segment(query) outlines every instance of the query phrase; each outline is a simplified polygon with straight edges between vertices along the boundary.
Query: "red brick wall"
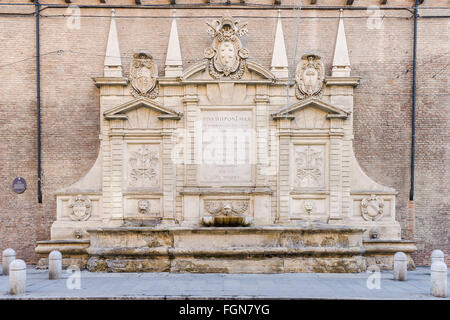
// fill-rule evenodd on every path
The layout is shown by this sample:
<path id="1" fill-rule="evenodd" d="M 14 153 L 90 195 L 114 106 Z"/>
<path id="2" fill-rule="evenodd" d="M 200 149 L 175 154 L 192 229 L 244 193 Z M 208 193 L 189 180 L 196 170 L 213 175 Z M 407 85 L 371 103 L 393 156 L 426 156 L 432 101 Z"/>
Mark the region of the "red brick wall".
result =
<path id="1" fill-rule="evenodd" d="M 81 9 L 82 17 L 79 31 L 67 28 L 67 17 L 62 17 L 66 10 L 46 8 L 41 13 L 42 149 L 43 179 L 43 204 L 37 204 L 36 176 L 37 164 L 35 81 L 35 21 L 33 15 L 1 15 L 6 12 L 33 13 L 33 6 L 0 6 L 0 76 L 2 80 L 0 87 L 0 251 L 10 246 L 17 251 L 18 256 L 30 263 L 38 261 L 34 249 L 37 240 L 49 239 L 51 226 L 56 214 L 55 191 L 76 181 L 87 172 L 96 159 L 98 149 L 99 119 L 98 91 L 91 78 L 101 76 L 110 18 L 110 9 Z M 429 264 L 431 250 L 439 248 L 449 255 L 449 157 L 448 18 L 420 18 L 419 24 L 417 82 L 416 184 L 414 210 L 408 210 L 410 174 L 412 66 L 413 23 L 411 12 L 404 10 L 383 10 L 383 29 L 369 29 L 367 22 L 371 14 L 363 10 L 345 10 L 345 25 L 353 74 L 363 77 L 355 92 L 355 150 L 357 158 L 366 173 L 378 182 L 396 188 L 399 192 L 397 199 L 397 218 L 402 225 L 404 238 L 416 240 L 419 251 L 414 257 L 417 265 Z M 282 10 L 283 24 L 289 62 L 294 65 L 305 52 L 315 52 L 323 57 L 328 75 L 330 71 L 339 14 L 337 10 L 305 10 Z M 134 52 L 145 50 L 152 54 L 162 74 L 170 28 L 170 10 L 116 9 L 117 22 L 124 73 L 128 76 L 129 63 Z M 269 68 L 278 10 L 236 9 L 229 7 L 230 14 L 248 23 L 249 34 L 244 41 L 251 59 Z M 202 60 L 203 50 L 209 43 L 205 21 L 225 13 L 224 9 L 179 9 L 177 10 L 180 41 L 185 68 Z M 434 6 L 434 10 L 422 8 L 421 15 L 450 15 L 447 1 L 425 1 L 421 8 Z M 28 182 L 28 190 L 19 196 L 10 187 L 16 176 L 23 176 Z M 413 0 L 388 0 L 388 6 L 411 8 Z M 360 0 L 353 7 L 379 4 L 379 0 Z M 134 5 L 134 1 L 117 0 L 106 4 Z M 343 5 L 346 0 L 330 0 L 326 5 Z M 99 5 L 99 1 L 85 0 L 73 3 Z M 165 4 L 169 1 L 143 1 L 143 4 Z M 252 0 L 246 2 L 271 4 L 272 0 Z M 296 0 L 281 0 L 283 4 L 299 4 Z M 61 0 L 53 0 L 48 3 L 66 4 Z M 318 0 L 318 5 L 325 5 L 325 1 Z M 311 1 L 301 1 L 306 6 Z M 176 3 L 189 3 L 185 0 Z"/>

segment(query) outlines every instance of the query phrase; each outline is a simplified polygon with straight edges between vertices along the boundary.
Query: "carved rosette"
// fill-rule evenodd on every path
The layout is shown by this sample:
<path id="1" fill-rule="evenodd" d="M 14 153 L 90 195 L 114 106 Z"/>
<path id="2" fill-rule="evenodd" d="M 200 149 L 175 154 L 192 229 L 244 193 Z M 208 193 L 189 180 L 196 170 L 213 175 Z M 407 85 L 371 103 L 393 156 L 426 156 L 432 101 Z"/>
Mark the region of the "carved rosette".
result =
<path id="1" fill-rule="evenodd" d="M 230 16 L 226 15 L 222 19 L 207 23 L 208 27 L 208 33 L 213 39 L 211 47 L 205 48 L 204 55 L 208 60 L 208 69 L 211 76 L 215 78 L 228 77 L 232 79 L 240 79 L 245 71 L 246 61 L 248 57 L 248 49 L 242 48 L 242 44 L 240 38 L 248 32 L 246 27 L 247 23 L 241 24 Z"/>
<path id="2" fill-rule="evenodd" d="M 316 55 L 310 54 L 308 55 L 304 55 L 301 60 L 297 65 L 295 76 L 296 78 L 296 95 L 298 99 L 302 99 L 313 96 L 320 96 L 323 87 L 324 75 L 324 67 L 320 57 Z"/>
<path id="3" fill-rule="evenodd" d="M 77 196 L 71 199 L 69 203 L 69 208 L 71 208 L 72 209 L 69 216 L 71 220 L 78 221 L 85 221 L 89 219 L 91 214 L 91 207 L 92 209 L 91 201 L 86 197 L 82 195 L 77 195 Z"/>
<path id="4" fill-rule="evenodd" d="M 363 218 L 368 221 L 374 221 L 378 220 L 382 217 L 384 209 L 384 205 L 383 200 L 375 195 L 371 195 L 370 197 L 366 197 L 362 199 L 361 204 L 361 213 Z"/>
<path id="5" fill-rule="evenodd" d="M 248 226 L 253 222 L 253 218 L 248 216 L 242 215 L 248 211 L 249 205 L 249 201 L 205 201 L 204 206 L 205 210 L 211 215 L 203 216 L 201 220 L 202 224 L 208 226 Z"/>
<path id="6" fill-rule="evenodd" d="M 130 73 L 131 93 L 134 97 L 138 97 L 142 96 L 154 99 L 158 96 L 159 90 L 157 84 L 158 69 L 156 63 L 152 60 L 152 56 L 150 54 L 142 53 L 134 54 L 134 58 L 131 64 Z"/>

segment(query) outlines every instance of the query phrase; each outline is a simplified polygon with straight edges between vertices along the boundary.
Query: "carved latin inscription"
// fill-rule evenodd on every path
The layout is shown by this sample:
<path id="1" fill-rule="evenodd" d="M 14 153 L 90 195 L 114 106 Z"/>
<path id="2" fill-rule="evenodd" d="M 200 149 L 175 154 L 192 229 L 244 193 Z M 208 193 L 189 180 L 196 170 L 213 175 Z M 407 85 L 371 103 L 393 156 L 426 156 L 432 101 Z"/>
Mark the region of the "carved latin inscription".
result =
<path id="1" fill-rule="evenodd" d="M 252 178 L 252 168 L 251 164 L 252 158 L 253 134 L 253 118 L 251 110 L 204 110 L 201 115 L 202 123 L 202 163 L 199 168 L 199 180 L 203 183 L 208 184 L 231 185 L 239 183 L 250 183 Z"/>
<path id="2" fill-rule="evenodd" d="M 295 157 L 295 164 L 294 181 L 295 187 L 301 188 L 308 187 L 323 187 L 325 183 L 324 170 L 324 146 L 302 145 L 298 145 L 294 147 Z"/>

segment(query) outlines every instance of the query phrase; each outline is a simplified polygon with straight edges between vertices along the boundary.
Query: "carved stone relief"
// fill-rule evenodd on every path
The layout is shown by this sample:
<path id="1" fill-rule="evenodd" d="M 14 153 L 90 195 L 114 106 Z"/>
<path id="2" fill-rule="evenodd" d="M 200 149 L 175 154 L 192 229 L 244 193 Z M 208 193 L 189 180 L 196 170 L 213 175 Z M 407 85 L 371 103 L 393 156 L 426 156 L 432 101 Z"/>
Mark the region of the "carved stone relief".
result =
<path id="1" fill-rule="evenodd" d="M 212 200 L 210 201 L 205 201 L 204 204 L 205 211 L 210 214 L 202 217 L 201 221 L 203 225 L 210 226 L 238 226 L 236 225 L 246 226 L 250 225 L 253 221 L 252 217 L 243 215 L 248 211 L 249 205 L 249 200 L 229 201 L 222 201 Z"/>
<path id="2" fill-rule="evenodd" d="M 159 185 L 160 168 L 159 167 L 160 160 L 159 149 L 159 145 L 140 145 L 136 151 L 130 151 L 129 162 L 129 176 L 128 180 L 130 186 L 135 187 L 155 187 Z"/>
<path id="3" fill-rule="evenodd" d="M 378 220 L 382 217 L 384 209 L 384 205 L 383 200 L 375 195 L 371 195 L 370 197 L 366 197 L 362 199 L 361 204 L 361 214 L 364 219 L 368 221 L 373 221 Z"/>
<path id="4" fill-rule="evenodd" d="M 91 206 L 91 201 L 86 197 L 82 195 L 77 195 L 77 196 L 71 199 L 69 203 L 69 208 L 71 208 L 70 214 L 69 216 L 71 220 L 78 221 L 84 221 L 89 219 L 91 214 L 92 204 Z"/>
<path id="5" fill-rule="evenodd" d="M 134 97 L 138 97 L 142 96 L 150 98 L 156 98 L 159 92 L 157 84 L 158 69 L 156 63 L 152 60 L 152 56 L 148 54 L 144 53 L 138 53 L 134 54 L 134 58 L 131 64 L 130 73 L 130 77 L 131 87 L 130 89 L 131 93 Z"/>
<path id="6" fill-rule="evenodd" d="M 226 15 L 222 19 L 207 23 L 208 27 L 208 33 L 213 39 L 211 46 L 205 49 L 204 55 L 208 60 L 208 67 L 210 75 L 215 78 L 228 77 L 235 79 L 240 79 L 244 72 L 248 55 L 247 49 L 242 48 L 242 44 L 239 38 L 247 33 L 246 23 L 241 24 L 230 16 Z"/>
<path id="7" fill-rule="evenodd" d="M 306 145 L 308 146 L 301 145 L 297 145 L 294 150 L 295 154 L 295 162 L 294 183 L 295 187 L 301 188 L 308 187 L 323 187 L 325 179 L 324 178 L 324 147 L 320 146 Z"/>
<path id="8" fill-rule="evenodd" d="M 138 212 L 141 214 L 147 214 L 150 210 L 150 203 L 149 201 L 145 199 L 142 199 L 138 201 Z"/>
<path id="9" fill-rule="evenodd" d="M 303 99 L 312 96 L 316 96 L 320 95 L 322 90 L 324 78 L 324 67 L 320 57 L 316 55 L 310 54 L 308 55 L 304 55 L 301 60 L 297 65 L 295 76 L 296 78 L 296 95 L 298 99 Z"/>
<path id="10" fill-rule="evenodd" d="M 213 215 L 217 215 L 222 214 L 226 215 L 241 214 L 245 213 L 248 209 L 249 205 L 249 201 L 232 201 L 234 202 L 228 201 L 223 202 L 221 201 L 205 201 L 205 210 L 209 213 Z"/>

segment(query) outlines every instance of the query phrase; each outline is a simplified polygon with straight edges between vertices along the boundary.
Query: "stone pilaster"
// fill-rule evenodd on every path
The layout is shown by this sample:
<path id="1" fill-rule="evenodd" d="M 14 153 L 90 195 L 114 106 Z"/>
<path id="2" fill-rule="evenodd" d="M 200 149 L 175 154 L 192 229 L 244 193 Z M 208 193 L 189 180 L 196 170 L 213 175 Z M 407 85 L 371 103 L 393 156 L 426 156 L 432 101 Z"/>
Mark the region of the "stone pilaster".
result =
<path id="1" fill-rule="evenodd" d="M 198 136 L 202 132 L 197 132 L 198 130 L 199 117 L 198 112 L 198 102 L 199 100 L 196 93 L 192 92 L 192 94 L 188 94 L 184 96 L 183 102 L 185 106 L 185 124 L 186 128 L 185 155 L 185 186 L 193 186 L 197 185 L 197 171 L 199 152 L 200 147 L 197 142 Z"/>
<path id="2" fill-rule="evenodd" d="M 278 206 L 278 219 L 277 219 L 279 223 L 284 223 L 289 220 L 290 204 L 291 176 L 290 160 L 291 138 L 290 127 L 291 123 L 291 119 L 283 119 L 279 121 L 279 162 L 278 197 L 279 201 Z"/>
<path id="3" fill-rule="evenodd" d="M 111 123 L 112 129 L 111 127 L 110 146 L 111 151 L 110 192 L 111 197 L 110 202 L 111 221 L 114 225 L 122 222 L 124 217 L 123 212 L 123 174 L 124 170 L 123 165 L 124 161 L 123 157 L 125 153 L 124 150 L 124 136 L 120 126 L 124 125 L 122 120 L 113 120 Z"/>

